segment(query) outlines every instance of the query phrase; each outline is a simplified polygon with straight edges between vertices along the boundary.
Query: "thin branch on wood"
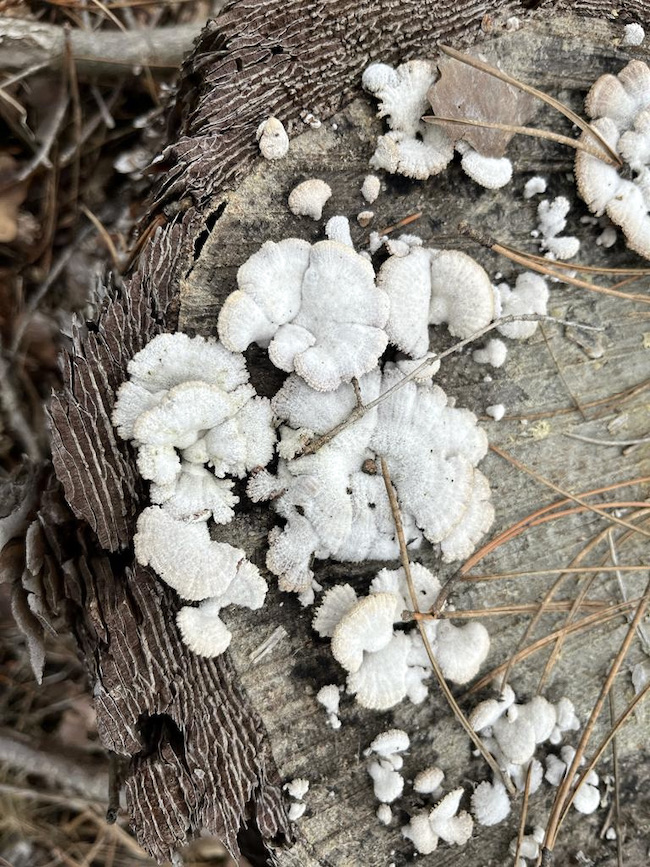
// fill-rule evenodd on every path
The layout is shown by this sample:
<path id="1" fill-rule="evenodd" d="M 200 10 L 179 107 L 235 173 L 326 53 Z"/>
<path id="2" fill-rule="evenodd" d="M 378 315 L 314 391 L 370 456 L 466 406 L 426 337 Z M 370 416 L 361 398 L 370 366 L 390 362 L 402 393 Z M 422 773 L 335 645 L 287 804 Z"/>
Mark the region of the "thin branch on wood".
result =
<path id="1" fill-rule="evenodd" d="M 190 51 L 205 22 L 198 22 L 149 30 L 130 30 L 126 32 L 102 31 L 100 36 L 96 31 L 69 30 L 69 45 L 79 76 L 114 78 L 146 65 L 152 72 L 162 73 L 179 68 L 185 54 Z M 10 73 L 14 77 L 32 69 L 40 70 L 46 67 L 61 69 L 65 66 L 66 48 L 66 31 L 61 27 L 31 20 L 0 16 L 0 40 L 3 50 L 0 54 L 0 72 Z"/>

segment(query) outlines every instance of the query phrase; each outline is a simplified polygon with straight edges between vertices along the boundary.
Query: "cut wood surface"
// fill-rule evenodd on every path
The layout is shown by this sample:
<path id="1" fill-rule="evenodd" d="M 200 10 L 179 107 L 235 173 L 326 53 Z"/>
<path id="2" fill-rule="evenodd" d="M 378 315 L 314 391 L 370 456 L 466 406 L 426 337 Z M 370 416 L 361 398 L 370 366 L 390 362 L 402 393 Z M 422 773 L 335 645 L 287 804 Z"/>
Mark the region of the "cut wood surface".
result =
<path id="1" fill-rule="evenodd" d="M 136 516 L 147 500 L 130 449 L 117 440 L 109 419 L 114 397 L 132 355 L 160 330 L 215 334 L 218 309 L 235 284 L 236 268 L 265 240 L 293 236 L 317 240 L 323 225 L 290 215 L 285 201 L 294 184 L 308 177 L 322 177 L 334 190 L 323 217 L 343 213 L 353 219 L 353 240 L 363 247 L 369 232 L 356 226 L 353 216 L 365 207 L 359 191 L 381 123 L 358 86 L 367 62 L 432 55 L 436 38 L 462 47 L 476 42 L 491 62 L 580 108 L 585 91 L 598 73 L 618 70 L 629 57 L 646 55 L 617 45 L 626 12 L 646 22 L 648 3 L 622 3 L 616 25 L 604 19 L 611 3 L 572 3 L 576 11 L 596 18 L 558 17 L 568 4 L 547 3 L 533 15 L 517 4 L 458 2 L 248 3 L 233 3 L 205 31 L 182 76 L 175 112 L 169 120 L 174 139 L 163 154 L 135 274 L 109 301 L 98 325 L 79 332 L 65 368 L 67 386 L 52 402 L 53 460 L 73 516 L 57 499 L 55 485 L 43 499 L 39 523 L 59 566 L 43 591 L 50 608 L 65 612 L 92 674 L 102 743 L 130 761 L 126 779 L 128 809 L 141 845 L 163 859 L 201 830 L 218 835 L 235 852 L 240 825 L 256 826 L 279 865 L 400 865 L 413 851 L 397 830 L 417 804 L 412 793 L 397 804 L 392 828 L 380 826 L 362 753 L 377 732 L 396 725 L 410 732 L 412 747 L 406 766 L 407 778 L 435 760 L 446 771 L 446 788 L 487 777 L 434 685 L 422 706 L 401 705 L 389 714 L 371 714 L 344 700 L 341 731 L 332 732 L 313 696 L 323 684 L 342 681 L 341 672 L 310 628 L 311 612 L 273 589 L 261 612 L 226 612 L 234 637 L 231 652 L 212 662 L 194 657 L 179 641 L 174 619 L 179 602 L 150 571 L 132 564 L 131 545 Z M 564 437 L 567 432 L 617 440 L 643 436 L 648 403 L 644 393 L 591 410 L 578 407 L 636 386 L 648 377 L 644 310 L 622 300 L 554 284 L 550 304 L 552 315 L 604 326 L 602 358 L 592 358 L 555 323 L 526 343 L 512 345 L 506 366 L 489 380 L 467 353 L 446 360 L 437 381 L 462 405 L 481 415 L 489 404 L 505 403 L 508 419 L 488 426 L 490 440 L 566 491 L 584 491 L 649 473 L 647 445 L 629 453 Z M 371 228 L 381 229 L 412 213 L 423 212 L 412 228 L 430 245 L 462 247 L 508 279 L 513 268 L 460 237 L 456 226 L 463 219 L 504 241 L 529 250 L 537 202 L 524 202 L 520 190 L 532 171 L 551 175 L 550 194 L 567 194 L 573 155 L 553 144 L 520 138 L 509 145 L 516 172 L 512 185 L 497 193 L 481 190 L 455 166 L 425 184 L 385 178 Z M 549 697 L 570 696 L 584 720 L 626 628 L 622 618 L 571 639 L 550 679 Z M 525 534 L 479 566 L 487 572 L 559 568 L 604 524 L 596 515 L 579 514 Z M 642 865 L 647 849 L 640 823 L 647 806 L 633 782 L 649 761 L 638 752 L 647 741 L 647 717 L 640 714 L 620 734 L 630 865 Z M 484 463 L 497 509 L 495 532 L 558 496 L 492 454 Z M 434 863 L 474 866 L 503 863 L 518 820 L 515 809 L 510 824 L 479 830 L 464 850 L 440 849 Z M 538 601 L 551 579 L 523 579 L 460 588 L 452 598 L 459 609 Z M 243 547 L 250 558 L 263 567 L 266 534 L 274 519 L 268 508 L 250 506 L 214 535 Z M 598 839 L 600 813 L 586 820 L 569 816 L 556 861 L 564 865 L 580 849 L 603 864 L 615 863 L 615 853 Z M 278 114 L 293 134 L 289 157 L 275 165 L 260 161 L 253 130 L 268 113 Z M 639 264 L 620 244 L 606 253 L 594 243 L 599 229 L 577 222 L 586 209 L 577 203 L 571 230 L 583 239 L 582 257 L 591 264 Z M 309 778 L 308 812 L 291 832 L 282 801 L 280 783 L 296 776 Z M 524 618 L 487 620 L 493 640 L 490 664 L 504 660 L 526 627 Z M 344 579 L 364 588 L 379 566 L 319 563 L 315 573 L 323 586 Z M 261 393 L 271 395 L 281 380 L 258 349 L 248 352 L 253 382 Z M 522 695 L 533 694 L 545 657 L 517 665 L 512 681 Z M 285 631 L 271 652 L 255 664 L 249 655 L 280 626 Z M 534 122 L 570 134 L 569 125 L 541 109 Z M 299 115 L 308 110 L 324 121 L 319 129 L 306 129 Z M 520 15 L 521 29 L 507 33 L 500 24 L 511 14 Z M 544 822 L 543 796 L 531 807 L 531 822 Z M 621 710 L 632 693 L 626 680 L 618 686 Z M 553 615 L 540 634 L 560 625 L 562 615 Z M 647 490 L 636 486 L 626 497 L 642 500 Z M 424 550 L 421 560 L 437 566 L 434 553 Z M 437 333 L 434 346 L 443 349 L 449 341 Z M 631 577 L 631 592 L 640 596 L 640 582 Z"/>

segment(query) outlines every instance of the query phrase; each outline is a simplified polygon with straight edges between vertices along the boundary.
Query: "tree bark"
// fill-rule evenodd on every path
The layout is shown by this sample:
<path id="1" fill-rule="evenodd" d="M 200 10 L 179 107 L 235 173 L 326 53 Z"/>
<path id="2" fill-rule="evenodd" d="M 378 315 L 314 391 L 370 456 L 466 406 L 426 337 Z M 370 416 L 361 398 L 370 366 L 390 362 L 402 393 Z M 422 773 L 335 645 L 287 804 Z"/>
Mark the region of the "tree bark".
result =
<path id="1" fill-rule="evenodd" d="M 118 440 L 109 420 L 115 395 L 133 355 L 161 330 L 215 334 L 218 308 L 234 286 L 235 268 L 265 240 L 297 235 L 316 241 L 321 227 L 290 217 L 284 204 L 289 190 L 303 177 L 323 177 L 335 190 L 326 216 L 363 209 L 358 192 L 380 123 L 358 87 L 362 70 L 371 61 L 434 55 L 436 40 L 461 47 L 476 43 L 510 72 L 545 89 L 559 90 L 577 108 L 595 74 L 620 67 L 627 56 L 612 40 L 626 15 L 648 24 L 650 3 L 620 3 L 617 30 L 604 19 L 612 2 L 544 3 L 533 16 L 524 4 L 447 0 L 311 3 L 243 0 L 232 3 L 206 29 L 184 66 L 166 146 L 142 231 L 145 241 L 131 277 L 108 300 L 98 323 L 77 332 L 73 350 L 64 360 L 64 387 L 51 403 L 54 474 L 42 496 L 28 546 L 29 593 L 40 595 L 42 612 L 61 615 L 75 635 L 92 677 L 102 744 L 130 762 L 125 782 L 129 814 L 141 845 L 162 860 L 201 831 L 217 835 L 236 854 L 243 827 L 255 828 L 272 864 L 297 865 L 403 864 L 412 849 L 395 828 L 406 819 L 404 802 L 390 832 L 380 825 L 361 753 L 378 731 L 398 725 L 411 733 L 410 776 L 436 759 L 447 772 L 449 785 L 486 776 L 439 695 L 378 717 L 346 702 L 341 732 L 330 731 L 313 696 L 321 685 L 342 680 L 326 646 L 313 640 L 309 613 L 274 590 L 262 612 L 227 614 L 234 638 L 232 651 L 212 661 L 194 657 L 181 642 L 174 622 L 178 600 L 150 571 L 133 563 L 133 525 L 147 498 L 130 448 Z M 460 359 L 445 366 L 439 383 L 463 405 L 479 412 L 490 403 L 505 402 L 514 421 L 490 428 L 490 438 L 568 490 L 588 490 L 628 476 L 648 475 L 647 457 L 638 451 L 623 467 L 583 443 L 567 447 L 563 434 L 581 417 L 542 337 L 511 352 L 511 367 L 491 383 Z M 386 226 L 413 212 L 426 212 L 418 228 L 426 244 L 466 247 L 455 226 L 464 217 L 517 246 L 525 246 L 535 210 L 510 191 L 479 192 L 454 169 L 425 186 L 386 179 L 388 190 L 375 204 L 375 228 Z M 558 287 L 552 290 L 561 314 L 607 325 L 607 376 L 555 327 L 547 335 L 583 404 L 632 386 L 644 377 L 643 322 L 615 300 Z M 555 699 L 568 690 L 584 719 L 591 695 L 624 628 L 618 621 L 605 629 L 602 649 L 596 650 L 588 633 L 573 644 L 551 687 Z M 555 548 L 570 558 L 586 526 L 577 522 L 514 544 L 498 561 L 498 570 L 556 567 Z M 497 491 L 498 527 L 505 526 L 553 497 L 492 455 L 485 468 Z M 516 814 L 509 825 L 481 830 L 462 853 L 447 849 L 436 853 L 436 863 L 477 867 L 503 859 L 516 828 Z M 251 506 L 218 532 L 263 566 L 266 533 L 273 520 L 268 509 Z M 546 143 L 517 140 L 510 146 L 518 172 L 570 172 L 571 158 Z M 271 113 L 284 121 L 292 136 L 291 156 L 276 165 L 260 162 L 254 132 L 261 119 Z M 281 783 L 296 775 L 311 779 L 307 817 L 291 830 L 282 800 Z M 538 588 L 465 590 L 455 601 L 460 608 L 537 598 Z M 319 564 L 316 577 L 325 585 L 339 577 L 365 586 L 378 564 L 347 565 Z M 613 865 L 601 843 L 588 837 L 595 823 L 571 823 L 571 838 L 557 860 L 582 847 Z M 261 393 L 272 394 L 280 380 L 258 351 L 249 353 L 253 382 Z M 495 621 L 494 658 L 503 658 L 514 642 L 512 621 Z M 515 417 L 539 410 L 570 406 L 570 412 L 523 427 Z M 280 624 L 287 633 L 261 662 L 251 662 L 252 653 Z M 299 115 L 308 109 L 324 121 L 320 129 L 306 132 Z M 517 13 L 523 21 L 521 30 L 509 34 L 495 23 Z M 537 671 L 520 673 L 521 693 L 534 692 Z M 571 665 L 589 653 L 592 673 L 581 671 L 578 685 Z M 640 739 L 638 724 L 622 739 L 629 752 Z M 558 19 L 558 14 L 571 9 L 587 18 Z M 492 272 L 505 266 L 477 253 Z M 617 249 L 617 265 L 633 258 Z"/>

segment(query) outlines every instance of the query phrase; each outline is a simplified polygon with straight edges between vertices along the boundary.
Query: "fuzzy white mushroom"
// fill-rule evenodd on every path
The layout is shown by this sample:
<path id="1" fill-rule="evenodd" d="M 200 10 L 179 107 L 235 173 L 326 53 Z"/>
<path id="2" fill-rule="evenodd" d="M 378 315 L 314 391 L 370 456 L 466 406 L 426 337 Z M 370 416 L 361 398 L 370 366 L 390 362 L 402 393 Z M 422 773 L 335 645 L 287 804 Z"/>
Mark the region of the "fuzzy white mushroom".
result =
<path id="1" fill-rule="evenodd" d="M 232 482 L 223 480 L 226 475 L 242 478 L 253 467 L 266 465 L 272 457 L 276 438 L 269 400 L 255 396 L 254 389 L 247 383 L 248 375 L 243 357 L 229 351 L 217 341 L 179 334 L 159 334 L 137 354 L 128 365 L 129 379 L 119 388 L 112 419 L 121 437 L 132 440 L 138 451 L 137 462 L 142 476 L 152 482 L 150 495 L 153 503 L 160 504 L 172 517 L 201 520 L 211 516 L 220 524 L 232 519 L 234 505 L 239 501 L 231 492 Z"/>
<path id="2" fill-rule="evenodd" d="M 624 46 L 638 46 L 642 44 L 645 38 L 645 30 L 639 23 L 634 22 L 625 25 L 623 39 L 621 43 Z"/>
<path id="3" fill-rule="evenodd" d="M 331 187 L 324 181 L 320 179 L 308 179 L 298 184 L 290 193 L 288 199 L 288 205 L 293 214 L 300 216 L 307 216 L 314 220 L 320 220 L 324 206 L 332 194 Z"/>
<path id="4" fill-rule="evenodd" d="M 578 238 L 573 236 L 561 236 L 560 234 L 566 227 L 566 217 L 570 209 L 570 203 L 566 197 L 560 196 L 551 201 L 544 199 L 539 203 L 537 212 L 538 220 L 538 230 L 541 237 L 540 245 L 542 250 L 548 251 L 546 256 L 559 260 L 566 260 L 576 255 L 580 247 L 580 242 Z"/>
<path id="5" fill-rule="evenodd" d="M 502 366 L 505 362 L 507 355 L 507 346 L 503 341 L 497 338 L 491 338 L 483 348 L 473 351 L 472 356 L 474 361 L 480 364 L 488 364 L 493 367 L 497 368 Z"/>
<path id="6" fill-rule="evenodd" d="M 525 272 L 517 276 L 514 290 L 504 283 L 499 284 L 497 288 L 501 301 L 501 316 L 536 314 L 547 314 L 548 288 L 544 279 L 540 276 L 531 272 Z M 498 331 L 503 335 L 512 339 L 522 340 L 531 336 L 535 333 L 538 323 L 534 321 L 515 321 L 499 326 Z"/>
<path id="7" fill-rule="evenodd" d="M 371 594 L 387 592 L 397 595 L 401 598 L 403 609 L 413 610 L 413 603 L 404 569 L 400 568 L 396 570 L 382 569 L 369 585 Z M 419 563 L 412 563 L 410 567 L 412 581 L 415 591 L 419 611 L 427 611 L 432 607 L 440 591 L 441 586 L 437 576 Z"/>
<path id="8" fill-rule="evenodd" d="M 536 195 L 546 193 L 547 185 L 547 180 L 539 176 L 532 176 L 526 183 L 524 187 L 524 193 L 523 191 L 524 198 L 529 199 Z"/>
<path id="9" fill-rule="evenodd" d="M 470 724 L 475 731 L 480 732 L 491 726 L 506 712 L 508 708 L 514 704 L 516 697 L 514 692 L 510 686 L 506 684 L 503 689 L 499 699 L 488 699 L 481 702 L 473 708 L 469 716 L 469 720 Z"/>
<path id="10" fill-rule="evenodd" d="M 313 629 L 322 637 L 331 638 L 336 627 L 355 605 L 357 601 L 356 593 L 350 585 L 344 584 L 338 584 L 327 590 L 312 622 Z"/>
<path id="11" fill-rule="evenodd" d="M 579 812 L 586 814 L 593 813 L 598 807 L 600 803 L 600 793 L 598 788 L 599 780 L 598 775 L 592 770 L 577 790 L 572 806 Z M 546 769 L 545 778 L 551 785 L 558 786 L 566 776 L 570 766 L 575 756 L 575 749 L 568 745 L 563 747 L 560 752 L 561 758 L 552 754 L 546 757 Z M 572 782 L 576 782 L 578 775 L 576 774 Z M 579 764 L 584 764 L 584 758 Z"/>
<path id="12" fill-rule="evenodd" d="M 160 507 L 153 506 L 145 509 L 138 518 L 134 544 L 136 560 L 143 566 L 149 566 L 184 599 L 198 601 L 225 593 L 236 574 L 240 563 L 246 558 L 243 551 L 226 543 L 211 541 L 206 522 L 188 523 L 174 518 Z"/>
<path id="13" fill-rule="evenodd" d="M 332 637 L 332 653 L 337 662 L 349 672 L 358 672 L 364 660 L 364 653 L 373 653 L 386 647 L 393 636 L 393 626 L 401 612 L 401 600 L 393 593 L 378 593 L 361 599 L 355 604 L 335 627 Z"/>
<path id="14" fill-rule="evenodd" d="M 471 799 L 472 811 L 477 822 L 485 826 L 490 826 L 500 823 L 509 815 L 511 807 L 509 798 L 504 785 L 500 780 L 495 780 L 491 783 L 486 781 L 480 783 L 473 792 Z"/>
<path id="15" fill-rule="evenodd" d="M 580 721 L 576 714 L 573 703 L 567 697 L 563 697 L 555 704 L 556 718 L 556 724 L 549 738 L 550 742 L 555 745 L 560 743 L 565 732 L 578 730 L 580 727 Z"/>
<path id="16" fill-rule="evenodd" d="M 495 316 L 494 294 L 488 276 L 482 267 L 468 255 L 458 251 L 440 251 L 417 246 L 410 249 L 405 256 L 392 256 L 382 265 L 377 278 L 377 285 L 386 291 L 390 300 L 390 312 L 387 329 L 390 341 L 402 351 L 415 358 L 424 357 L 429 347 L 428 325 L 446 323 L 451 335 L 464 338 L 488 324 Z"/>
<path id="17" fill-rule="evenodd" d="M 393 816 L 392 811 L 389 805 L 385 803 L 381 803 L 376 811 L 376 815 L 380 823 L 387 826 L 391 824 Z"/>
<path id="18" fill-rule="evenodd" d="M 423 533 L 432 543 L 440 543 L 445 561 L 467 557 L 493 520 L 488 483 L 475 466 L 487 450 L 487 439 L 470 412 L 449 406 L 444 391 L 429 383 L 409 383 L 312 455 L 290 459 L 294 445 L 332 429 L 350 414 L 356 405 L 355 389 L 345 384 L 332 393 L 318 394 L 297 377 L 289 377 L 272 402 L 277 417 L 288 422 L 281 429 L 282 441 L 277 476 L 277 490 L 283 492 L 271 502 L 286 524 L 271 531 L 267 567 L 279 577 L 281 589 L 303 591 L 312 581 L 312 556 L 357 562 L 367 559 L 392 559 L 400 552 L 382 476 L 365 470 L 376 454 L 383 454 L 398 494 L 408 544 L 415 545 Z M 362 401 L 368 403 L 403 377 L 398 369 L 385 364 L 383 376 L 378 370 L 358 380 Z M 288 452 L 282 451 L 285 443 L 291 444 Z M 272 491 L 272 484 L 261 486 Z"/>
<path id="19" fill-rule="evenodd" d="M 289 139 L 285 129 L 281 121 L 275 117 L 271 116 L 260 124 L 256 132 L 256 136 L 261 154 L 266 160 L 274 160 L 283 158 L 288 153 L 289 145 Z"/>
<path id="20" fill-rule="evenodd" d="M 404 779 L 397 771 L 383 763 L 376 761 L 372 761 L 368 767 L 368 774 L 372 778 L 375 798 L 383 803 L 389 804 L 401 796 L 404 786 Z"/>
<path id="21" fill-rule="evenodd" d="M 362 196 L 369 205 L 375 202 L 379 195 L 381 190 L 381 180 L 375 175 L 369 174 L 364 179 L 361 189 Z"/>
<path id="22" fill-rule="evenodd" d="M 464 142 L 459 142 L 455 147 L 462 154 L 461 165 L 466 174 L 477 183 L 488 189 L 499 189 L 507 185 L 512 180 L 513 167 L 511 161 L 506 157 L 494 157 L 484 156 Z"/>
<path id="23" fill-rule="evenodd" d="M 327 721 L 329 726 L 334 730 L 338 730 L 341 726 L 341 721 L 338 716 L 340 700 L 340 688 L 335 684 L 329 684 L 322 687 L 316 695 L 316 699 L 325 709 L 327 713 Z"/>
<path id="24" fill-rule="evenodd" d="M 437 791 L 440 787 L 444 778 L 444 772 L 436 766 L 432 766 L 421 771 L 416 776 L 413 783 L 414 791 L 421 794 L 431 794 Z"/>
<path id="25" fill-rule="evenodd" d="M 253 341 L 268 348 L 269 358 L 277 367 L 288 372 L 295 370 L 312 388 L 321 391 L 330 391 L 374 368 L 387 343 L 387 336 L 384 329 L 388 315 L 388 297 L 376 287 L 372 265 L 346 244 L 330 240 L 318 242 L 312 246 L 298 239 L 286 239 L 277 243 L 268 241 L 240 267 L 237 276 L 238 289 L 229 295 L 220 312 L 218 324 L 221 341 L 233 351 L 244 351 Z"/>
<path id="26" fill-rule="evenodd" d="M 605 74 L 593 84 L 585 100 L 585 109 L 592 121 L 590 125 L 599 132 L 622 161 L 621 169 L 584 151 L 576 151 L 575 170 L 579 193 L 591 211 L 597 216 L 607 213 L 611 220 L 623 230 L 629 248 L 650 259 L 650 70 L 644 62 L 633 59 L 617 75 Z M 593 138 L 584 131 L 581 138 L 593 145 Z"/>
<path id="27" fill-rule="evenodd" d="M 309 790 L 310 786 L 309 780 L 305 778 L 296 778 L 283 785 L 283 789 L 287 791 L 288 795 L 292 798 L 297 800 L 302 801 Z"/>
<path id="28" fill-rule="evenodd" d="M 399 753 L 402 753 L 408 750 L 410 745 L 410 739 L 408 733 L 400 729 L 390 729 L 381 733 L 374 738 L 365 754 L 369 755 L 373 753 L 383 758 L 387 758 Z"/>
<path id="29" fill-rule="evenodd" d="M 402 828 L 402 833 L 404 837 L 411 840 L 417 852 L 421 854 L 429 854 L 436 850 L 440 839 L 451 845 L 465 845 L 471 836 L 473 828 L 473 822 L 471 816 L 465 811 L 458 813 L 460 801 L 464 793 L 463 788 L 457 788 L 446 795 L 429 813 L 425 813 L 414 816 L 407 825 Z"/>
<path id="30" fill-rule="evenodd" d="M 290 806 L 288 812 L 288 817 L 291 822 L 298 821 L 304 814 L 308 806 L 304 803 L 298 802 L 293 802 Z"/>
<path id="31" fill-rule="evenodd" d="M 457 684 L 466 684 L 475 677 L 488 654 L 490 645 L 489 633 L 483 625 L 477 622 L 471 622 L 459 627 L 455 626 L 448 620 L 427 623 L 426 632 L 432 636 L 430 641 L 433 652 L 445 678 Z"/>
<path id="32" fill-rule="evenodd" d="M 365 90 L 375 96 L 379 102 L 378 116 L 386 118 L 391 131 L 378 138 L 377 147 L 370 163 L 373 168 L 382 168 L 391 173 L 398 173 L 409 177 L 423 180 L 442 171 L 453 158 L 453 142 L 439 125 L 426 124 L 421 119 L 430 107 L 426 94 L 438 75 L 433 61 L 411 60 L 394 69 L 385 63 L 373 63 L 363 72 L 362 83 Z"/>
<path id="33" fill-rule="evenodd" d="M 497 404 L 493 405 L 489 405 L 486 409 L 486 414 L 492 418 L 496 421 L 500 421 L 505 415 L 506 410 L 504 404 Z"/>

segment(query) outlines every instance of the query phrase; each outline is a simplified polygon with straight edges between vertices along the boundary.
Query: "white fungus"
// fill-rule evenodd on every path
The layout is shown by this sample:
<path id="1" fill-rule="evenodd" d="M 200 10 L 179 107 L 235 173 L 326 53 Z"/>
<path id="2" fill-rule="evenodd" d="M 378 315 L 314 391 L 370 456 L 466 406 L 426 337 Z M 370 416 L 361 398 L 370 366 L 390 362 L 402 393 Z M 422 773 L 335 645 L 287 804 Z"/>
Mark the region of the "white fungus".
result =
<path id="1" fill-rule="evenodd" d="M 362 196 L 369 205 L 375 202 L 379 195 L 381 190 L 381 180 L 375 175 L 369 174 L 364 179 L 361 189 Z"/>
<path id="2" fill-rule="evenodd" d="M 299 802 L 293 802 L 290 806 L 288 812 L 288 817 L 291 822 L 294 822 L 300 819 L 304 814 L 307 808 L 306 804 Z"/>
<path id="3" fill-rule="evenodd" d="M 475 362 L 481 364 L 488 364 L 493 367 L 497 368 L 502 366 L 505 362 L 507 355 L 507 346 L 503 341 L 497 338 L 491 338 L 483 348 L 473 351 L 472 357 Z"/>
<path id="4" fill-rule="evenodd" d="M 271 116 L 261 123 L 257 129 L 256 136 L 261 154 L 265 159 L 272 160 L 279 159 L 287 155 L 289 147 L 289 138 L 283 125 L 278 118 Z"/>
<path id="5" fill-rule="evenodd" d="M 373 63 L 363 72 L 362 81 L 363 88 L 379 100 L 378 117 L 386 117 L 390 131 L 378 138 L 376 150 L 370 161 L 372 168 L 382 168 L 391 173 L 397 173 L 413 178 L 423 180 L 442 171 L 452 159 L 454 151 L 453 143 L 441 126 L 425 123 L 420 119 L 430 108 L 426 93 L 437 77 L 436 66 L 432 61 L 412 60 L 400 65 L 396 70 L 384 63 Z"/>
<path id="6" fill-rule="evenodd" d="M 392 811 L 389 805 L 385 803 L 381 803 L 377 809 L 376 814 L 378 819 L 382 824 L 387 826 L 391 824 L 393 816 Z"/>
<path id="7" fill-rule="evenodd" d="M 643 27 L 639 23 L 633 22 L 624 26 L 624 33 L 621 45 L 626 46 L 638 46 L 642 44 L 645 38 L 645 32 Z"/>
<path id="8" fill-rule="evenodd" d="M 546 193 L 547 185 L 547 180 L 539 176 L 532 176 L 526 183 L 524 187 L 524 193 L 523 191 L 524 198 L 529 199 L 536 195 Z"/>
<path id="9" fill-rule="evenodd" d="M 500 421 L 504 417 L 505 413 L 505 406 L 502 404 L 497 404 L 495 405 L 491 405 L 486 408 L 486 414 L 491 417 L 496 421 Z"/>
<path id="10" fill-rule="evenodd" d="M 328 720 L 328 724 L 332 729 L 337 730 L 341 727 L 341 721 L 338 716 L 340 699 L 340 692 L 339 687 L 335 684 L 329 684 L 321 688 L 316 695 L 316 700 L 326 709 Z"/>
<path id="11" fill-rule="evenodd" d="M 404 787 L 404 780 L 402 776 L 387 763 L 376 761 L 372 761 L 368 766 L 368 774 L 372 779 L 375 798 L 383 803 L 390 804 L 401 795 Z"/>
<path id="12" fill-rule="evenodd" d="M 591 126 L 597 130 L 623 161 L 622 170 L 582 150 L 577 151 L 575 164 L 576 178 L 580 195 L 594 214 L 600 216 L 606 212 L 610 219 L 623 230 L 628 247 L 645 257 L 650 258 L 650 138 L 650 70 L 644 62 L 633 59 L 617 75 L 605 74 L 593 84 L 585 100 L 585 110 L 591 120 Z M 581 138 L 593 145 L 593 138 L 584 131 Z"/>
<path id="13" fill-rule="evenodd" d="M 330 186 L 321 179 L 308 179 L 298 184 L 290 193 L 288 199 L 288 205 L 293 214 L 300 216 L 306 216 L 318 221 L 322 215 L 323 207 L 332 194 Z"/>
<path id="14" fill-rule="evenodd" d="M 373 753 L 384 758 L 390 757 L 395 754 L 407 751 L 410 745 L 410 740 L 409 736 L 405 731 L 398 729 L 391 729 L 377 735 L 371 743 L 366 753 L 368 755 Z"/>
<path id="15" fill-rule="evenodd" d="M 432 766 L 421 771 L 416 775 L 413 784 L 414 791 L 421 794 L 431 794 L 439 789 L 444 778 L 444 772 L 436 766 Z"/>
<path id="16" fill-rule="evenodd" d="M 374 212 L 370 210 L 363 210 L 357 214 L 357 222 L 362 228 L 366 228 L 370 224 L 374 217 Z"/>
<path id="17" fill-rule="evenodd" d="M 368 559 L 392 559 L 399 553 L 393 520 L 381 475 L 364 472 L 365 463 L 379 453 L 385 458 L 398 495 L 408 544 L 413 544 L 422 536 L 440 545 L 445 562 L 467 557 L 494 518 L 487 480 L 475 467 L 487 451 L 487 439 L 471 412 L 450 407 L 443 390 L 429 383 L 410 382 L 312 455 L 290 458 L 310 438 L 327 432 L 345 419 L 356 406 L 355 390 L 347 384 L 328 394 L 318 394 L 296 376 L 288 378 L 273 400 L 275 415 L 287 424 L 282 426 L 277 481 L 267 483 L 266 489 L 283 491 L 271 501 L 275 510 L 286 520 L 285 526 L 270 532 L 267 567 L 279 577 L 281 589 L 301 592 L 310 586 L 313 575 L 311 564 L 313 556 L 356 562 Z M 368 403 L 403 377 L 400 371 L 386 364 L 382 376 L 378 369 L 358 380 L 362 401 Z M 249 496 L 266 495 L 259 481 Z"/>
<path id="18" fill-rule="evenodd" d="M 388 314 L 388 299 L 384 292 L 376 287 L 372 265 L 343 242 L 328 240 L 311 245 L 302 239 L 290 238 L 277 243 L 268 241 L 239 268 L 237 275 L 238 289 L 228 296 L 219 314 L 218 326 L 221 341 L 234 352 L 244 351 L 253 341 L 268 348 L 269 359 L 280 369 L 289 372 L 295 370 L 314 390 L 329 391 L 374 368 L 387 343 L 387 336 L 384 329 Z"/>
<path id="19" fill-rule="evenodd" d="M 457 788 L 446 795 L 428 814 L 424 813 L 413 816 L 408 824 L 401 829 L 404 837 L 411 840 L 417 852 L 421 854 L 429 854 L 436 850 L 440 839 L 451 845 L 465 845 L 471 836 L 473 828 L 473 822 L 471 816 L 466 812 L 457 812 L 464 792 L 462 788 Z"/>
<path id="20" fill-rule="evenodd" d="M 550 201 L 545 199 L 538 204 L 538 230 L 541 237 L 540 245 L 542 250 L 547 251 L 547 257 L 563 261 L 576 255 L 580 247 L 580 242 L 578 238 L 573 236 L 561 236 L 560 233 L 566 228 L 566 217 L 570 208 L 570 203 L 566 197 L 560 196 Z"/>
<path id="21" fill-rule="evenodd" d="M 512 180 L 513 167 L 511 161 L 506 157 L 491 157 L 482 155 L 464 142 L 458 142 L 456 148 L 462 154 L 461 165 L 466 174 L 477 183 L 488 189 L 499 189 L 507 185 Z"/>
<path id="22" fill-rule="evenodd" d="M 477 822 L 485 826 L 490 826 L 500 823 L 509 815 L 511 807 L 508 795 L 504 785 L 501 781 L 495 779 L 492 783 L 485 781 L 479 784 L 474 791 L 471 798 L 472 811 Z"/>
<path id="23" fill-rule="evenodd" d="M 504 283 L 500 283 L 497 287 L 501 302 L 501 316 L 536 314 L 547 314 L 548 292 L 546 281 L 539 275 L 527 271 L 517 276 L 514 290 Z M 507 338 L 520 340 L 528 338 L 534 334 L 539 324 L 535 321 L 515 321 L 499 326 L 498 331 Z"/>

